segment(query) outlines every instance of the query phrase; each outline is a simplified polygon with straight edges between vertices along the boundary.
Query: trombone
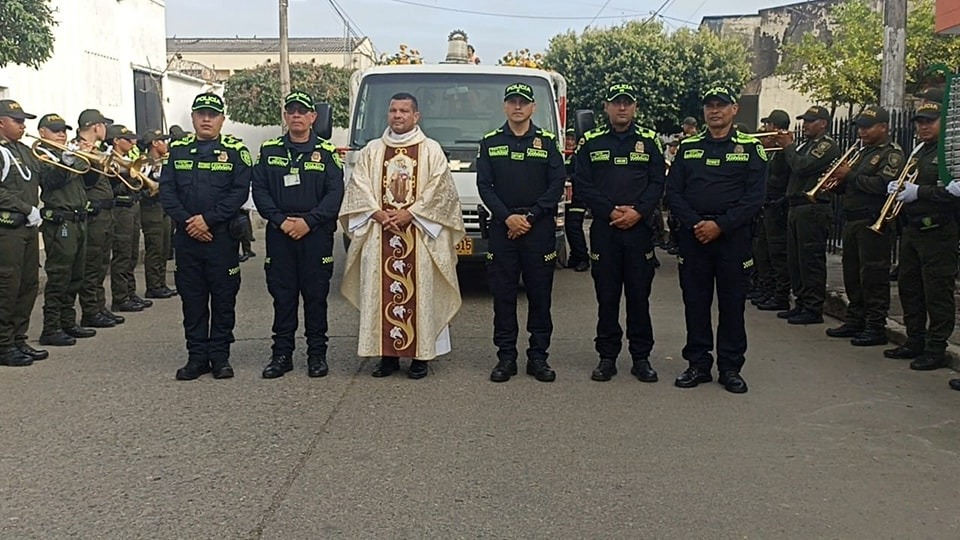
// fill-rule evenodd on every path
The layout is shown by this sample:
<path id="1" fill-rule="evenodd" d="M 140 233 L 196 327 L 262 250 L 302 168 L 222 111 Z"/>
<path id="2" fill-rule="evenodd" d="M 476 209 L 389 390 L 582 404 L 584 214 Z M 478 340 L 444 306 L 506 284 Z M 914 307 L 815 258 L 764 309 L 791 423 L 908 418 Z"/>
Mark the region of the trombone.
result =
<path id="1" fill-rule="evenodd" d="M 815 186 L 804 194 L 807 199 L 812 203 L 816 203 L 818 195 L 823 191 L 829 191 L 827 184 L 831 182 L 831 178 L 833 174 L 841 165 L 846 164 L 850 167 L 859 160 L 860 154 L 863 148 L 862 144 L 858 143 L 848 148 L 844 154 L 840 157 L 824 172 Z"/>
<path id="2" fill-rule="evenodd" d="M 31 152 L 35 158 L 43 162 L 81 176 L 91 169 L 91 161 L 84 155 L 78 154 L 75 148 L 54 141 L 29 134 L 24 135 L 36 140 L 31 146 Z M 62 159 L 58 159 L 51 149 L 63 152 L 71 152 L 79 160 L 85 164 L 84 168 L 79 168 L 65 164 Z"/>
<path id="3" fill-rule="evenodd" d="M 873 225 L 869 226 L 870 230 L 879 234 L 883 234 L 883 226 L 887 223 L 896 220 L 903 207 L 904 202 L 896 200 L 899 193 L 907 183 L 916 183 L 919 174 L 918 159 L 911 156 L 897 180 L 897 190 L 889 194 L 884 204 L 881 209 L 879 216 Z"/>

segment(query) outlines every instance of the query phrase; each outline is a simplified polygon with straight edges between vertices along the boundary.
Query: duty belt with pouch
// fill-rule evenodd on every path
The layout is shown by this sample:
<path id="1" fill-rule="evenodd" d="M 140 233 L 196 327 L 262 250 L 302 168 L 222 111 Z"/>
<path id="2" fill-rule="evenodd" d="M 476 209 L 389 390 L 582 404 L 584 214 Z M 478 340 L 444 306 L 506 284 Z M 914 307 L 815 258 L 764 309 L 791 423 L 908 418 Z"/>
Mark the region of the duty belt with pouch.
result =
<path id="1" fill-rule="evenodd" d="M 135 194 L 133 195 L 119 195 L 115 197 L 115 205 L 118 207 L 128 208 L 134 206 L 139 200 L 139 194 Z"/>
<path id="2" fill-rule="evenodd" d="M 68 221 L 78 223 L 86 221 L 87 215 L 87 210 L 72 210 L 50 209 L 44 208 L 41 212 L 41 217 L 45 220 L 57 224 L 61 224 Z"/>
<path id="3" fill-rule="evenodd" d="M 0 210 L 0 227 L 13 229 L 24 226 L 27 222 L 27 215 L 20 212 L 4 210 Z"/>

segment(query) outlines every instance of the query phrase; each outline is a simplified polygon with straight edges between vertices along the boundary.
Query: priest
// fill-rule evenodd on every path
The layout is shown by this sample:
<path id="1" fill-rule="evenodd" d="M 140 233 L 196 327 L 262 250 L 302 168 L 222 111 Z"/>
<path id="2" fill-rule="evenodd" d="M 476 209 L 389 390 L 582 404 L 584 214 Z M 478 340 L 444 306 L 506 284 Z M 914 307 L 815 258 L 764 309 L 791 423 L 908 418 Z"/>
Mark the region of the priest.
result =
<path id="1" fill-rule="evenodd" d="M 438 142 L 426 137 L 417 124 L 420 116 L 415 95 L 399 93 L 391 97 L 387 118 L 388 127 L 381 138 L 372 141 L 363 148 L 346 187 L 339 220 L 351 241 L 345 266 L 341 292 L 360 312 L 358 355 L 381 358 L 373 373 L 373 377 L 386 377 L 399 370 L 399 357 L 412 358 L 408 376 L 418 380 L 428 375 L 427 361 L 450 351 L 449 324 L 461 305 L 456 269 L 457 259 L 455 246 L 465 235 L 458 194 L 444 153 Z"/>

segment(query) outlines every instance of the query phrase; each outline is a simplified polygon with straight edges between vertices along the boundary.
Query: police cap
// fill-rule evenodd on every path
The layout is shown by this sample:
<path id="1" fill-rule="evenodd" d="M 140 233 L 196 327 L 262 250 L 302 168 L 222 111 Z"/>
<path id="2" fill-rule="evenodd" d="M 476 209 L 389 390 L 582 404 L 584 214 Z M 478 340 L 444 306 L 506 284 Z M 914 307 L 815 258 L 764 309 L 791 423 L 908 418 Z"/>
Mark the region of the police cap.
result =
<path id="1" fill-rule="evenodd" d="M 871 127 L 879 123 L 889 123 L 890 116 L 888 111 L 884 108 L 879 106 L 869 106 L 862 111 L 857 117 L 855 121 L 858 127 L 867 128 Z"/>
<path id="2" fill-rule="evenodd" d="M 50 113 L 41 117 L 38 123 L 38 128 L 45 128 L 55 132 L 58 132 L 72 129 L 60 115 L 54 113 Z"/>
<path id="3" fill-rule="evenodd" d="M 637 93 L 636 89 L 633 85 L 626 83 L 617 83 L 609 87 L 606 94 L 605 101 L 611 102 L 621 96 L 625 96 L 631 101 L 637 101 L 636 97 Z"/>
<path id="4" fill-rule="evenodd" d="M 809 108 L 805 113 L 797 117 L 798 120 L 810 121 L 821 120 L 831 121 L 831 117 L 830 112 L 825 107 L 814 105 Z"/>
<path id="5" fill-rule="evenodd" d="M 790 118 L 788 113 L 779 109 L 777 109 L 772 111 L 767 117 L 761 119 L 761 122 L 771 124 L 780 129 L 788 129 L 790 124 Z"/>
<path id="6" fill-rule="evenodd" d="M 0 117 L 8 117 L 20 120 L 33 119 L 37 118 L 36 115 L 31 114 L 24 111 L 18 102 L 10 99 L 0 100 Z"/>
<path id="7" fill-rule="evenodd" d="M 712 99 L 718 99 L 726 103 L 731 104 L 737 103 L 736 93 L 731 89 L 724 85 L 715 85 L 705 91 L 702 96 L 702 102 L 705 103 Z"/>
<path id="8" fill-rule="evenodd" d="M 925 119 L 930 120 L 939 119 L 941 116 L 942 105 L 938 102 L 930 101 L 920 106 L 915 112 L 912 118 L 913 122 L 919 119 Z"/>
<path id="9" fill-rule="evenodd" d="M 534 102 L 534 95 L 532 87 L 527 84 L 518 82 L 510 85 L 505 88 L 504 97 L 504 101 L 513 96 L 519 96 L 530 102 Z"/>
<path id="10" fill-rule="evenodd" d="M 211 110 L 222 115 L 225 110 L 225 105 L 223 100 L 219 95 L 212 93 L 203 93 L 196 96 L 193 102 L 191 111 L 206 110 Z"/>
<path id="11" fill-rule="evenodd" d="M 113 120 L 103 116 L 99 110 L 95 109 L 86 109 L 80 113 L 78 120 L 78 124 L 81 129 L 96 124 L 102 123 L 109 126 L 113 123 Z"/>
<path id="12" fill-rule="evenodd" d="M 284 108 L 286 108 L 292 104 L 299 104 L 306 108 L 309 112 L 315 112 L 315 106 L 313 98 L 308 93 L 300 91 L 293 91 L 284 98 Z"/>

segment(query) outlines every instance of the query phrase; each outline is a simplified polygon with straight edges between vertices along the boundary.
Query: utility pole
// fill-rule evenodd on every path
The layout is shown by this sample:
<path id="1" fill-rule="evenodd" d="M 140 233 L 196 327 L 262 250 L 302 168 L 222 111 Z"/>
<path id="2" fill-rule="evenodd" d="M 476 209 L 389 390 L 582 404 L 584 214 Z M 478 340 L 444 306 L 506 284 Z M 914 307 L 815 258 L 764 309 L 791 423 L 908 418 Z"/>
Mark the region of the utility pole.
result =
<path id="1" fill-rule="evenodd" d="M 279 27 L 280 33 L 279 37 L 280 71 L 280 87 L 281 99 L 291 92 L 291 88 L 288 43 L 288 4 L 289 0 L 279 0 Z M 282 123 L 282 113 L 281 115 L 281 125 Z"/>
<path id="2" fill-rule="evenodd" d="M 905 82 L 906 28 L 907 6 L 907 0 L 883 0 L 884 18 L 884 31 L 880 104 L 889 111 L 901 110 L 904 105 Z"/>

